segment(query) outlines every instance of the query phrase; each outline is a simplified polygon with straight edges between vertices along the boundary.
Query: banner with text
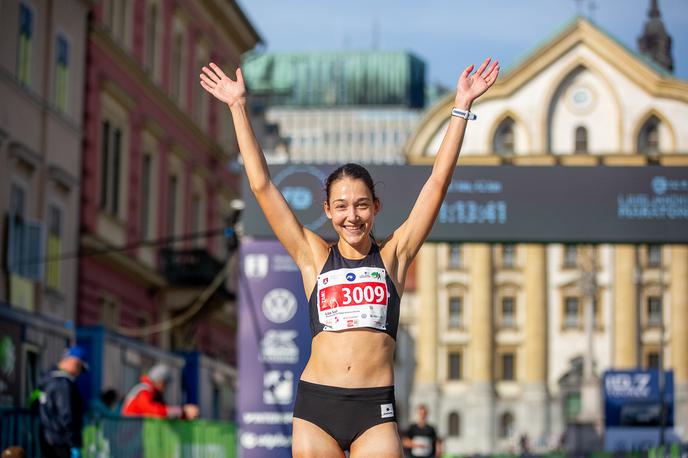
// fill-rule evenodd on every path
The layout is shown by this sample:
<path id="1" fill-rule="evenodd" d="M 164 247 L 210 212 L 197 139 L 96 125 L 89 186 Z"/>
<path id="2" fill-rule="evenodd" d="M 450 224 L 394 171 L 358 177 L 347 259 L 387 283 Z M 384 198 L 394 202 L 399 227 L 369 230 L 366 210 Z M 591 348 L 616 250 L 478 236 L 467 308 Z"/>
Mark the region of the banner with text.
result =
<path id="1" fill-rule="evenodd" d="M 673 371 L 666 371 L 662 374 L 657 370 L 611 370 L 604 373 L 603 384 L 605 419 L 605 449 L 609 451 L 623 451 L 646 450 L 660 444 L 661 428 L 664 428 L 664 438 L 667 443 L 680 441 L 680 436 L 674 429 L 674 397 Z"/>
<path id="2" fill-rule="evenodd" d="M 242 457 L 291 457 L 291 426 L 294 398 L 298 381 L 310 354 L 311 337 L 308 321 L 308 304 L 303 289 L 301 276 L 294 262 L 277 241 L 256 241 L 243 238 L 241 246 L 240 289 L 239 302 L 239 370 L 237 412 L 239 427 L 238 441 Z"/>
<path id="3" fill-rule="evenodd" d="M 638 167 L 575 167 L 555 166 L 549 167 L 511 166 L 489 167 L 463 166 L 457 168 L 428 240 L 439 242 L 524 242 L 545 243 L 568 242 L 613 243 L 688 243 L 688 168 L 652 166 Z M 330 165 L 296 165 L 274 166 L 270 167 L 272 178 L 303 225 L 327 238 L 334 239 L 334 232 L 322 208 L 325 197 L 324 182 L 329 173 L 337 167 Z M 368 166 L 383 207 L 375 222 L 375 234 L 379 240 L 394 231 L 406 218 L 431 171 L 430 166 Z M 243 194 L 246 206 L 243 216 L 245 234 L 256 237 L 275 237 L 244 180 Z"/>

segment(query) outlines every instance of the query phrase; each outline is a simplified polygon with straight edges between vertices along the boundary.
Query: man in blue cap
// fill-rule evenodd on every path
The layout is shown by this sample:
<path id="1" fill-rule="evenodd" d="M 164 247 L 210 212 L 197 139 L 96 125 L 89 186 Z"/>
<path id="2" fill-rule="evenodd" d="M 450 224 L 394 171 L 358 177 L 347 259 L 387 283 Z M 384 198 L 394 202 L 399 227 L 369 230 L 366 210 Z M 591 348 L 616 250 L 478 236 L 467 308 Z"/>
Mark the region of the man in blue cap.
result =
<path id="1" fill-rule="evenodd" d="M 41 429 L 41 450 L 45 458 L 80 458 L 81 454 L 83 417 L 83 403 L 75 383 L 77 377 L 88 368 L 85 358 L 85 350 L 78 346 L 72 346 L 66 350 L 58 364 L 45 375 L 39 384 L 41 391 L 39 409 Z"/>

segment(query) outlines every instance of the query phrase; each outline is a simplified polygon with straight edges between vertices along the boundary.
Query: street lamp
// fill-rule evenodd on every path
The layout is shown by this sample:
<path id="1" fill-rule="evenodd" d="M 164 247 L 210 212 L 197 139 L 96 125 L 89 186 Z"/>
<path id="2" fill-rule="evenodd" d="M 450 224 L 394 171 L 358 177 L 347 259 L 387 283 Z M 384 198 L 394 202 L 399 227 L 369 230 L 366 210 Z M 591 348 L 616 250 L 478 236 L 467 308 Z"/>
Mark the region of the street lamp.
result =
<path id="1" fill-rule="evenodd" d="M 594 424 L 599 421 L 600 413 L 599 383 L 594 373 L 594 338 L 595 304 L 597 293 L 597 268 L 595 256 L 595 245 L 590 245 L 580 251 L 579 267 L 581 271 L 579 285 L 584 301 L 585 312 L 584 319 L 584 326 L 586 338 L 586 351 L 583 357 L 584 365 L 583 376 L 581 420 Z"/>

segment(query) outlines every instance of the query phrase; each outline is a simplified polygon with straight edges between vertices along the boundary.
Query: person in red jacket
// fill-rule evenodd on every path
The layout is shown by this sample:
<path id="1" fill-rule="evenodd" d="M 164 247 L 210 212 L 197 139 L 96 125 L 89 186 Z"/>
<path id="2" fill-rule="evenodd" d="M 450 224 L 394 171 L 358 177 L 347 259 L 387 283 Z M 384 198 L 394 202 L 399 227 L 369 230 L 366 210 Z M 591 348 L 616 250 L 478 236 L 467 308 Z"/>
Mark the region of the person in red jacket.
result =
<path id="1" fill-rule="evenodd" d="M 126 397 L 123 403 L 122 412 L 122 416 L 139 416 L 159 418 L 178 418 L 193 419 L 197 417 L 199 412 L 197 406 L 192 404 L 187 404 L 183 406 L 177 406 L 167 405 L 164 401 L 163 397 L 166 386 L 172 378 L 172 370 L 166 365 L 161 363 L 155 365 L 146 375 L 141 376 L 141 382 L 132 388 Z"/>

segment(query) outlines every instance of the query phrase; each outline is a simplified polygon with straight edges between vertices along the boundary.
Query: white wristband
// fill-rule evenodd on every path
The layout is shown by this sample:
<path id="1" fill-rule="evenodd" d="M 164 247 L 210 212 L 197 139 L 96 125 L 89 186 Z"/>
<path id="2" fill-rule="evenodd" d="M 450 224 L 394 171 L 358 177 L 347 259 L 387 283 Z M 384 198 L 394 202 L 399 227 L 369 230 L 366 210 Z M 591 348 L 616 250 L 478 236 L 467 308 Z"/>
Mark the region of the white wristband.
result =
<path id="1" fill-rule="evenodd" d="M 466 120 L 475 120 L 477 119 L 477 115 L 469 111 L 465 111 L 454 107 L 451 112 L 451 115 L 454 116 L 462 118 Z"/>

